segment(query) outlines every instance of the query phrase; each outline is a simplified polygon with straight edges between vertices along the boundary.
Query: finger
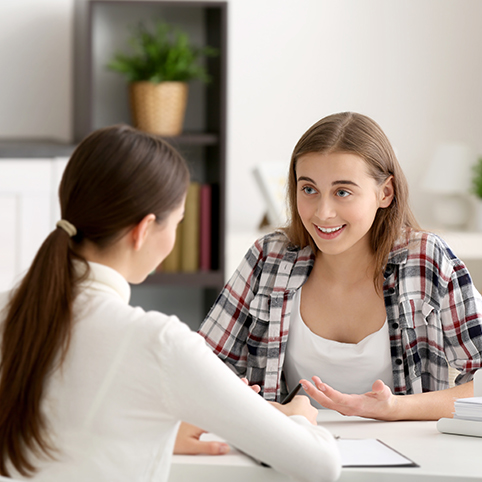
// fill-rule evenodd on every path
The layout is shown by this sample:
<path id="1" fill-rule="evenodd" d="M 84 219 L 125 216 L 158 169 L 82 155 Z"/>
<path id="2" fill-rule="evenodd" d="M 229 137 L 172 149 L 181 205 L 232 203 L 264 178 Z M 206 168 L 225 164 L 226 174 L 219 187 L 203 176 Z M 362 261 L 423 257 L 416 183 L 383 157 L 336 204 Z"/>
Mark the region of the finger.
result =
<path id="1" fill-rule="evenodd" d="M 198 451 L 197 452 L 198 454 L 217 455 L 222 455 L 227 453 L 231 450 L 228 444 L 222 442 L 212 441 L 208 442 L 204 441 L 195 441 L 195 445 Z"/>
<path id="2" fill-rule="evenodd" d="M 319 390 L 324 391 L 324 385 L 320 378 L 317 376 L 313 376 L 312 379 L 315 384 L 315 385 Z"/>
<path id="3" fill-rule="evenodd" d="M 222 442 L 214 441 L 203 441 L 192 439 L 183 447 L 183 453 L 186 455 L 223 455 L 229 452 L 230 448 L 228 444 Z"/>
<path id="4" fill-rule="evenodd" d="M 259 385 L 255 384 L 253 385 L 249 385 L 249 383 L 248 379 L 243 377 L 242 379 L 241 377 L 241 381 L 250 387 L 255 393 L 259 393 L 261 389 Z"/>
<path id="5" fill-rule="evenodd" d="M 185 423 L 187 422 L 182 422 L 179 428 L 178 433 L 178 439 L 200 438 L 199 437 L 203 434 L 207 432 L 203 429 L 191 424 Z"/>
<path id="6" fill-rule="evenodd" d="M 336 403 L 341 404 L 345 403 L 347 399 L 347 395 L 340 392 L 323 382 L 317 376 L 311 377 L 315 383 L 317 388 L 327 397 Z"/>
<path id="7" fill-rule="evenodd" d="M 392 396 L 392 392 L 390 388 L 381 380 L 378 380 L 373 383 L 372 388 L 372 394 L 377 400 L 384 401 L 388 400 Z"/>
<path id="8" fill-rule="evenodd" d="M 372 391 L 375 392 L 383 392 L 386 386 L 382 380 L 377 380 L 373 383 L 372 387 Z"/>
<path id="9" fill-rule="evenodd" d="M 302 383 L 303 388 L 308 395 L 310 397 L 318 402 L 322 406 L 326 408 L 332 409 L 336 409 L 335 404 L 321 391 L 311 383 L 305 380 L 301 380 L 300 383 Z"/>

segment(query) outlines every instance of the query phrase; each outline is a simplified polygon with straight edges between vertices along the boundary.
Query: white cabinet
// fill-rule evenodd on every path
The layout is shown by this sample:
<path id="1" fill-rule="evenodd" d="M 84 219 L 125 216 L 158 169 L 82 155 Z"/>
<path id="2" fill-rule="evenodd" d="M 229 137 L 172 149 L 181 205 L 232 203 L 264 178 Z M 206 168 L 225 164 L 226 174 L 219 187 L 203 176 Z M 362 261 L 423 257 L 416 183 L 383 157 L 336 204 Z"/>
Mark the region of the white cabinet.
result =
<path id="1" fill-rule="evenodd" d="M 28 268 L 43 241 L 54 228 L 56 222 L 60 217 L 60 211 L 58 199 L 58 186 L 68 158 L 22 159 L 8 159 L 2 158 L 0 164 L 0 291 L 8 290 L 18 281 Z"/>

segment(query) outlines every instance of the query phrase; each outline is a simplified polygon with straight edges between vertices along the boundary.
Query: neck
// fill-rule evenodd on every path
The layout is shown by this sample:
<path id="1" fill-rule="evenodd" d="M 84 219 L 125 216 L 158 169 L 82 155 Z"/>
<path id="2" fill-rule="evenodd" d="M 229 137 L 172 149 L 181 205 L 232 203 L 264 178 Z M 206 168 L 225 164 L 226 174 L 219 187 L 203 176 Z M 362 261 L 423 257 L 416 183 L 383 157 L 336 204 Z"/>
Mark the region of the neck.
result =
<path id="1" fill-rule="evenodd" d="M 367 279 L 371 281 L 374 279 L 375 269 L 374 255 L 369 248 L 362 250 L 355 250 L 337 255 L 328 255 L 320 251 L 317 252 L 315 262 L 315 271 L 323 273 L 323 277 L 331 282 L 338 284 L 351 285 L 355 285 Z"/>
<path id="2" fill-rule="evenodd" d="M 127 278 L 126 256 L 122 249 L 117 245 L 115 244 L 106 249 L 101 250 L 94 244 L 86 240 L 85 240 L 77 250 L 78 253 L 88 261 L 97 263 L 111 268 Z"/>

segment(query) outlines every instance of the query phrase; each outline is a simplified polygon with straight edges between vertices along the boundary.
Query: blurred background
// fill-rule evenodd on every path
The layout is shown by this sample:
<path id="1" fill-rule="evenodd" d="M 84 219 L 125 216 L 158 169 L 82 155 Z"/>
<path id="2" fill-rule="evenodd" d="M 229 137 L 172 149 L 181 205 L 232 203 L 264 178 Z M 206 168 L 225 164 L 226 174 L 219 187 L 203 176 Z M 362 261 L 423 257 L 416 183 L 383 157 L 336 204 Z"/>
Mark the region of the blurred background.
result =
<path id="1" fill-rule="evenodd" d="M 331 113 L 348 110 L 366 114 L 379 123 L 391 140 L 410 185 L 413 210 L 422 226 L 428 229 L 459 233 L 477 231 L 473 198 L 464 207 L 447 212 L 447 220 L 435 212 L 441 197 L 452 195 L 450 187 L 445 191 L 425 181 L 430 168 L 440 173 L 440 179 L 451 179 L 451 170 L 464 169 L 468 172 L 471 164 L 482 152 L 482 62 L 480 57 L 482 4 L 479 0 L 272 0 L 228 0 L 227 171 L 226 202 L 227 272 L 228 276 L 258 231 L 258 227 L 266 211 L 265 201 L 253 175 L 254 166 L 266 161 L 277 161 L 288 164 L 292 150 L 300 136 L 316 121 Z M 71 143 L 73 137 L 73 30 L 74 0 L 0 0 L 0 139 L 31 138 L 51 138 Z M 432 166 L 438 149 L 447 144 L 463 145 L 471 154 L 469 161 L 457 159 Z M 476 280 L 479 274 L 478 256 L 482 257 L 478 236 L 471 241 L 480 252 L 466 255 Z M 453 242 L 466 246 L 468 238 L 458 234 Z"/>

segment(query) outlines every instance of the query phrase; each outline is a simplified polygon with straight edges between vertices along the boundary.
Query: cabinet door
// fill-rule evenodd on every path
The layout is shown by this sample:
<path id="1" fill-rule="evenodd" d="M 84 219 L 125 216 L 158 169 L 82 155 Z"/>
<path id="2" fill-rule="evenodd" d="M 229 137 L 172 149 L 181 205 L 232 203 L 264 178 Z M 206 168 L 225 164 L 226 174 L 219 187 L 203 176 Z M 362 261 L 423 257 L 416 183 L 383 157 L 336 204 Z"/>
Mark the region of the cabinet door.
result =
<path id="1" fill-rule="evenodd" d="M 16 209 L 16 196 L 12 194 L 4 193 L 0 191 L 0 277 L 0 291 L 6 291 L 12 284 L 16 269 L 16 251 L 15 247 L 16 229 L 16 223 L 15 219 Z M 2 170 L 0 164 L 0 173 Z M 0 174 L 0 183 L 2 177 Z"/>
<path id="2" fill-rule="evenodd" d="M 19 280 L 29 267 L 43 241 L 53 229 L 55 225 L 55 220 L 59 218 L 59 212 L 57 196 L 58 183 L 66 162 L 65 159 L 54 160 L 50 159 L 16 159 L 8 160 L 2 159 L 0 163 L 0 224 L 2 228 L 0 234 L 0 291 L 8 290 Z"/>

